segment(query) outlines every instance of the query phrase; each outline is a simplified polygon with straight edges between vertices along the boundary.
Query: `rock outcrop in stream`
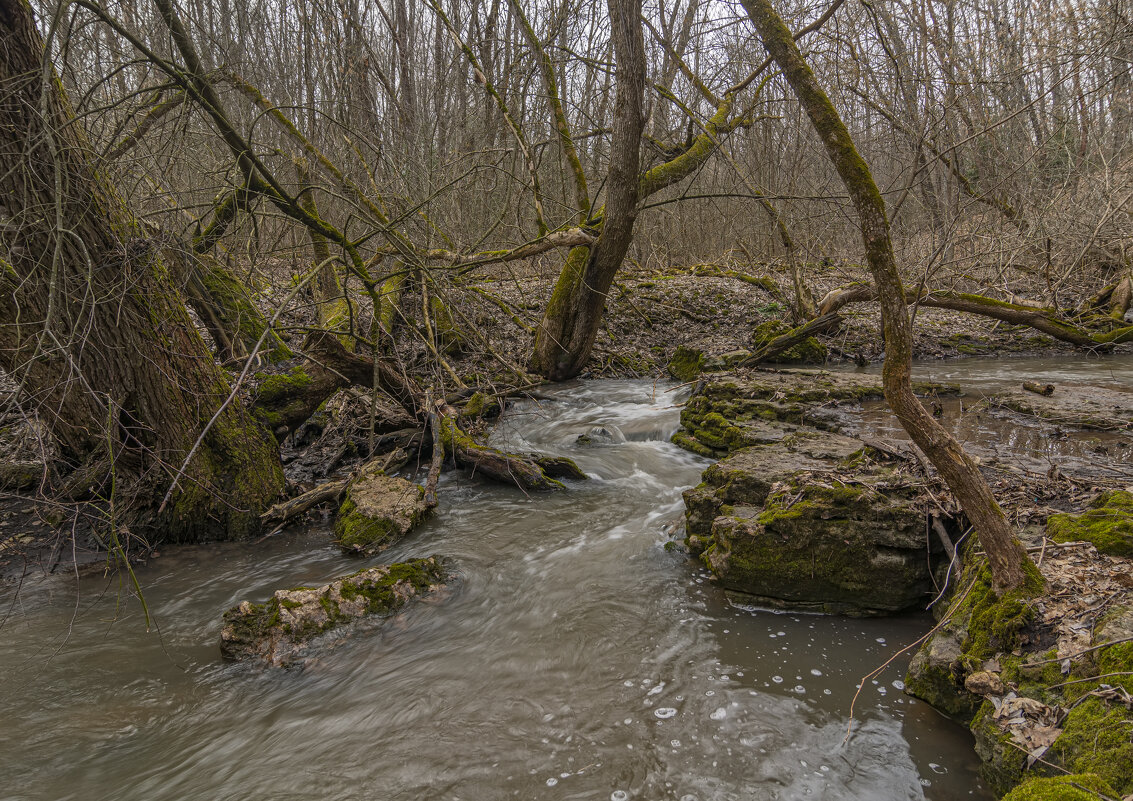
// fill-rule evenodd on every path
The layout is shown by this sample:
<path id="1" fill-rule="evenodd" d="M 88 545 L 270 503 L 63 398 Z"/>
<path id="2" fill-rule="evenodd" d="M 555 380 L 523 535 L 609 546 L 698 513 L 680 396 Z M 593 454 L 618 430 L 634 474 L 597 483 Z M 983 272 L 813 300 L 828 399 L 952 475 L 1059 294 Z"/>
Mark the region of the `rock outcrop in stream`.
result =
<path id="1" fill-rule="evenodd" d="M 335 521 L 335 532 L 339 546 L 347 553 L 366 556 L 381 552 L 404 536 L 425 517 L 429 510 L 425 500 L 424 488 L 406 479 L 386 474 L 376 462 L 365 466 L 347 487 L 345 497 Z"/>
<path id="2" fill-rule="evenodd" d="M 836 433 L 848 421 L 846 405 L 882 395 L 877 379 L 840 373 L 756 371 L 716 376 L 706 380 L 682 410 L 682 429 L 673 441 L 700 454 L 725 457 L 705 471 L 702 484 L 685 493 L 687 543 L 692 553 L 700 555 L 722 587 L 759 604 L 849 614 L 893 613 L 929 599 L 934 586 L 932 573 L 945 550 L 930 517 L 939 511 L 927 489 L 930 482 L 912 453 Z M 955 392 L 955 388 L 921 385 L 925 391 Z"/>
<path id="3" fill-rule="evenodd" d="M 266 603 L 256 604 L 246 601 L 225 613 L 220 642 L 222 654 L 229 659 L 259 661 L 271 666 L 288 666 L 304 656 L 315 639 L 334 629 L 352 624 L 364 618 L 391 614 L 412 599 L 437 590 L 448 578 L 438 556 L 408 562 L 368 568 L 321 586 L 277 590 Z"/>

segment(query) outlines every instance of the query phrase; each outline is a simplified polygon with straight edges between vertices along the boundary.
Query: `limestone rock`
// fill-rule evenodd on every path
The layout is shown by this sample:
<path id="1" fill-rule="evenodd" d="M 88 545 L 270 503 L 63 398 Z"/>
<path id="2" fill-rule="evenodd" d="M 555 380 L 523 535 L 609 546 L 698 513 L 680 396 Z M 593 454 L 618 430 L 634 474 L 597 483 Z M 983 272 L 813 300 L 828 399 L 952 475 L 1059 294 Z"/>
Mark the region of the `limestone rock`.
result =
<path id="1" fill-rule="evenodd" d="M 336 628 L 348 625 L 368 616 L 388 615 L 401 607 L 410 599 L 437 589 L 447 578 L 439 558 L 435 556 L 410 562 L 368 568 L 321 586 L 277 590 L 264 605 L 245 601 L 225 613 L 220 643 L 222 654 L 231 659 L 260 661 L 271 666 L 287 666 L 304 656 L 316 638 Z"/>
<path id="2" fill-rule="evenodd" d="M 968 675 L 964 682 L 965 689 L 979 696 L 996 695 L 1003 695 L 1006 689 L 1000 677 L 996 673 L 987 671 L 978 671 Z"/>
<path id="3" fill-rule="evenodd" d="M 926 561 L 926 516 L 924 491 L 898 469 L 874 460 L 858 439 L 813 430 L 797 430 L 774 444 L 740 450 L 705 471 L 703 484 L 685 493 L 689 551 L 702 552 L 704 561 L 725 589 L 770 605 L 849 614 L 875 614 L 899 611 L 924 600 L 932 585 Z"/>
<path id="4" fill-rule="evenodd" d="M 1051 396 L 1044 396 L 1020 389 L 996 393 L 987 399 L 990 405 L 1009 409 L 1017 413 L 1040 418 L 1061 425 L 1100 430 L 1133 430 L 1133 393 L 1112 388 L 1083 385 L 1076 385 L 1071 387 L 1058 387 Z"/>
<path id="5" fill-rule="evenodd" d="M 349 486 L 335 521 L 335 532 L 339 546 L 349 554 L 372 555 L 384 550 L 403 537 L 424 518 L 428 511 L 425 501 L 423 487 L 401 478 L 385 474 L 375 462 L 362 469 Z"/>

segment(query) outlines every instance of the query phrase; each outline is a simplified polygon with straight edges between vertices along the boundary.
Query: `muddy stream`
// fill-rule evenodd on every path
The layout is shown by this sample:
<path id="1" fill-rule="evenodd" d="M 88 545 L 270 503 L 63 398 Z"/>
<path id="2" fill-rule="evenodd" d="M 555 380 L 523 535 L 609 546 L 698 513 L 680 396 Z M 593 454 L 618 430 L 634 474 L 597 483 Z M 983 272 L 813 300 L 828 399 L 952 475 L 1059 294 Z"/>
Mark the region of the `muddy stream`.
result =
<path id="1" fill-rule="evenodd" d="M 270 538 L 259 544 L 169 548 L 136 572 L 157 628 L 147 633 L 139 601 L 120 578 L 30 577 L 18 595 L 5 588 L 0 616 L 0 799 L 139 799 L 612 799 L 935 799 L 985 798 L 969 733 L 901 693 L 904 660 L 862 689 L 854 736 L 843 746 L 849 707 L 858 680 L 932 625 L 927 614 L 872 621 L 733 608 L 693 563 L 664 547 L 682 521 L 681 491 L 697 483 L 707 462 L 668 443 L 680 416 L 671 386 L 637 381 L 605 381 L 557 387 L 549 400 L 516 406 L 496 433 L 513 447 L 570 455 L 593 479 L 533 497 L 456 474 L 444 476 L 436 518 L 375 562 L 440 553 L 450 558 L 461 579 L 447 595 L 416 604 L 370 631 L 335 643 L 302 669 L 263 671 L 221 661 L 217 645 L 222 611 L 244 599 L 263 600 L 277 587 L 319 583 L 362 566 L 332 548 L 329 524 Z M 1002 382 L 1004 369 L 1059 382 L 1069 363 L 971 361 L 930 368 L 935 380 Z M 615 442 L 582 448 L 575 439 L 603 425 Z M 1088 377 L 1109 382 L 1115 367 L 1093 365 Z M 1133 363 L 1125 360 L 1113 382 L 1130 386 Z"/>

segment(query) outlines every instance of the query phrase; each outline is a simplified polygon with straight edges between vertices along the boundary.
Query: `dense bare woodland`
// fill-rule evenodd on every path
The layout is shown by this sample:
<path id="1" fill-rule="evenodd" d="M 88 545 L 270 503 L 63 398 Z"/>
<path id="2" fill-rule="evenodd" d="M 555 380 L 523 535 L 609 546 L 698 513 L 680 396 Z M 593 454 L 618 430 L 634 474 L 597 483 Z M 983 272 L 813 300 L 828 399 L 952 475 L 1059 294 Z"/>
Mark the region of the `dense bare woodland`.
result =
<path id="1" fill-rule="evenodd" d="M 676 377 L 694 387 L 673 442 L 711 459 L 759 459 L 760 516 L 743 518 L 711 474 L 686 494 L 687 548 L 730 590 L 749 591 L 741 549 L 776 521 L 778 492 L 817 506 L 859 503 L 846 487 L 870 486 L 870 513 L 902 492 L 917 494 L 917 525 L 908 597 L 859 605 L 869 614 L 895 611 L 960 579 L 960 545 L 974 530 L 980 542 L 949 614 L 994 620 L 991 646 L 970 635 L 945 680 L 974 696 L 1001 698 L 998 659 L 1054 638 L 1016 636 L 1036 598 L 1059 598 L 1080 573 L 1116 580 L 1121 564 L 1042 564 L 1058 523 L 1028 553 L 1027 524 L 1082 505 L 1084 488 L 1104 491 L 1089 507 L 1129 527 L 1121 462 L 1068 477 L 1054 461 L 1040 479 L 1005 478 L 976 454 L 940 399 L 955 388 L 913 382 L 913 358 L 948 353 L 1055 350 L 1071 360 L 1127 351 L 1133 340 L 1133 3 L 1128 0 L 779 0 L 606 0 L 113 0 L 0 0 L 0 515 L 38 533 L 0 540 L 1 567 L 38 551 L 49 572 L 81 547 L 126 569 L 165 543 L 256 539 L 330 505 L 337 544 L 348 553 L 375 557 L 436 509 L 446 467 L 532 492 L 587 478 L 572 458 L 487 442 L 493 422 L 512 401 L 541 402 L 553 383 L 596 376 Z M 1092 452 L 1127 453 L 1128 387 L 1069 393 L 1027 380 L 1024 394 L 1000 405 L 1041 425 L 1121 432 Z M 262 652 L 262 630 L 309 601 L 306 587 L 276 603 L 270 624 L 249 603 L 228 613 L 221 648 L 285 663 L 287 651 Z M 401 603 L 446 581 L 439 561 L 376 567 L 363 578 Z M 822 409 L 883 396 L 909 446 L 870 437 Z M 796 358 L 800 347 L 831 361 L 883 362 L 880 380 L 757 371 L 757 365 Z M 1019 749 L 1041 761 L 1070 711 L 1033 718 Z M 359 573 L 322 587 L 314 608 L 357 606 Z M 813 471 L 834 470 L 842 494 L 834 493 Z M 1098 773 L 1120 791 L 1133 778 Z M 1019 778 L 988 783 L 1005 793 Z"/>

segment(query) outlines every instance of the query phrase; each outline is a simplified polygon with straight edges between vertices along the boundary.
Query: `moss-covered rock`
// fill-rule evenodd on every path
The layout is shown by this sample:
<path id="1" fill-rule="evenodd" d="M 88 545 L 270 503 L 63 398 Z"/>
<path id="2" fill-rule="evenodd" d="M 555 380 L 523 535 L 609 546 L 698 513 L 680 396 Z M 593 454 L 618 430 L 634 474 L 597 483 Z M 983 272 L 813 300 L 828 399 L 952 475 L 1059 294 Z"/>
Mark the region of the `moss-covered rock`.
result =
<path id="1" fill-rule="evenodd" d="M 366 617 L 392 614 L 410 599 L 434 590 L 447 579 L 439 556 L 408 562 L 368 568 L 320 586 L 277 590 L 265 604 L 255 604 L 245 601 L 225 613 L 220 642 L 222 655 L 230 659 L 259 661 L 271 666 L 287 666 L 302 657 L 316 638 L 333 629 L 348 625 Z"/>
<path id="2" fill-rule="evenodd" d="M 1098 801 L 1099 797 L 1116 795 L 1115 790 L 1097 775 L 1085 773 L 1054 777 L 1039 777 L 1030 779 L 1009 792 L 1001 801 Z"/>
<path id="3" fill-rule="evenodd" d="M 1033 599 L 1043 591 L 1044 582 L 1037 569 L 1029 561 L 1023 565 L 1028 577 L 1022 588 L 999 597 L 993 591 L 990 571 L 985 558 L 972 555 L 957 585 L 960 589 L 946 609 L 947 621 L 918 651 L 911 662 L 905 681 L 906 692 L 929 703 L 943 713 L 961 722 L 969 723 L 983 700 L 965 688 L 965 681 L 972 673 L 982 670 L 985 662 L 1000 653 L 1012 651 L 1020 645 L 1026 627 L 1034 618 Z"/>
<path id="4" fill-rule="evenodd" d="M 883 397 L 883 389 L 878 376 L 809 371 L 752 370 L 742 375 L 724 374 L 710 377 L 683 407 L 681 415 L 682 430 L 673 438 L 674 443 L 703 455 L 720 457 L 738 449 L 765 443 L 783 436 L 781 428 L 774 424 L 805 425 L 829 431 L 838 431 L 850 421 L 850 417 L 840 406 Z M 919 394 L 954 394 L 960 392 L 957 387 L 921 382 L 914 387 Z"/>
<path id="5" fill-rule="evenodd" d="M 767 423 L 765 444 L 739 450 L 704 471 L 702 484 L 685 492 L 687 546 L 692 554 L 701 554 L 716 578 L 728 591 L 754 598 L 761 604 L 853 614 L 873 614 L 897 611 L 919 602 L 932 585 L 925 553 L 926 499 L 922 489 L 891 466 L 877 461 L 858 439 L 802 427 Z"/>
<path id="6" fill-rule="evenodd" d="M 1099 552 L 1116 556 L 1133 557 L 1133 493 L 1118 490 L 1104 492 L 1092 502 L 1088 510 L 1081 515 L 1057 514 L 1049 516 L 1047 526 L 1047 536 L 1057 542 L 1086 541 L 1093 543 Z"/>
<path id="7" fill-rule="evenodd" d="M 824 364 L 827 357 L 827 347 L 814 337 L 810 337 L 802 342 L 782 352 L 774 357 L 774 362 L 784 364 Z M 751 336 L 753 348 L 757 350 L 765 346 L 777 337 L 790 331 L 790 327 L 778 320 L 773 319 L 764 322 L 755 327 Z"/>
<path id="8" fill-rule="evenodd" d="M 402 478 L 386 475 L 375 461 L 364 467 L 347 487 L 346 494 L 335 521 L 335 532 L 338 545 L 347 553 L 359 555 L 372 555 L 384 550 L 404 536 L 423 519 L 429 510 L 424 498 L 424 488 Z"/>
<path id="9" fill-rule="evenodd" d="M 1120 797 L 1133 791 L 1133 713 L 1122 704 L 1092 697 L 1074 706 L 1062 725 L 1063 731 L 1049 751 L 1054 761 L 1073 773 L 1094 773 L 1111 785 Z"/>

